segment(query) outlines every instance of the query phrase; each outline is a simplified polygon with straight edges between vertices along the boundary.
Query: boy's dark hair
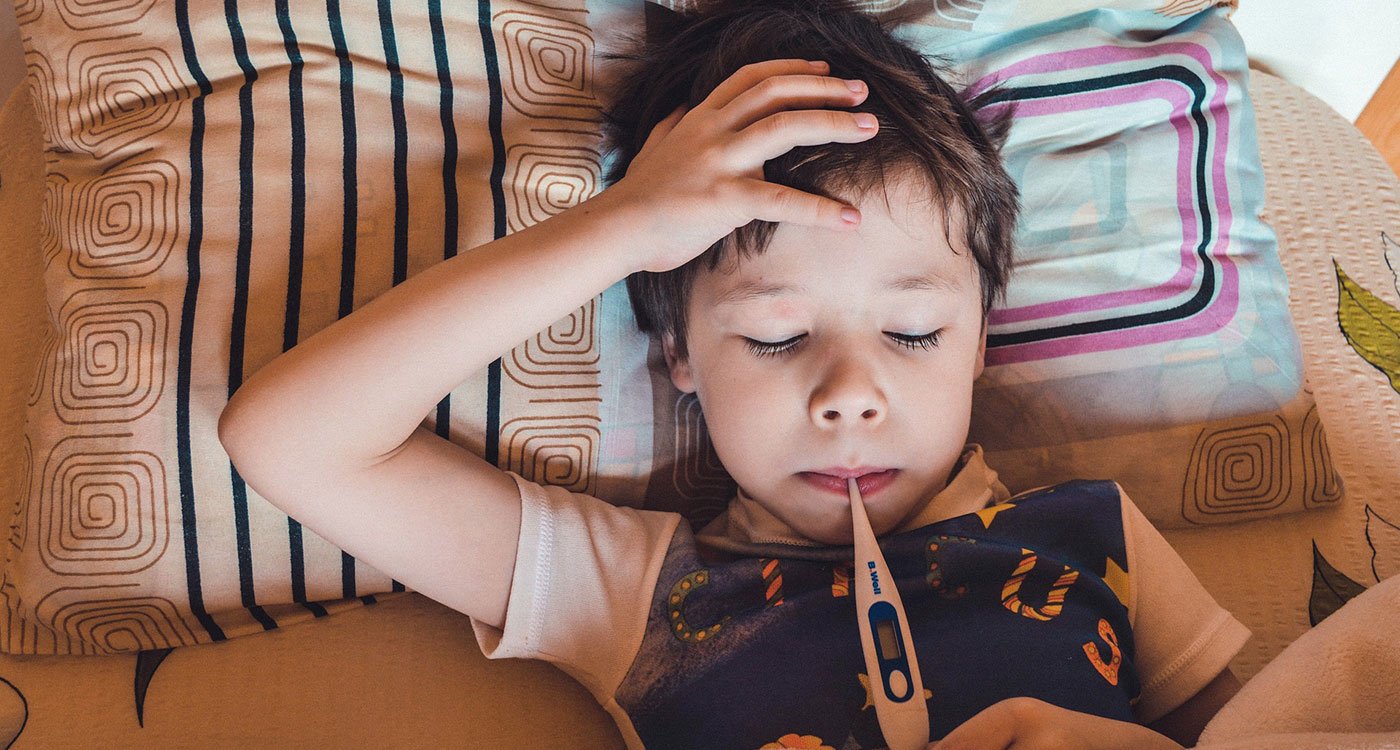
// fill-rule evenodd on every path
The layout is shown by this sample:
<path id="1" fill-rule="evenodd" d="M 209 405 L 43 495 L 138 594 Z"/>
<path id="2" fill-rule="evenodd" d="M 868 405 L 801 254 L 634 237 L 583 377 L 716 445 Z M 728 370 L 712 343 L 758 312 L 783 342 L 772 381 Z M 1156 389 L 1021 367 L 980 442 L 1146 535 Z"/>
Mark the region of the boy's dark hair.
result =
<path id="1" fill-rule="evenodd" d="M 849 203 L 860 201 L 891 176 L 910 176 L 925 183 L 944 209 L 944 234 L 951 247 L 968 246 L 979 267 L 984 314 L 1003 296 L 1010 272 L 1020 193 L 999 159 L 1013 117 L 1010 105 L 979 120 L 975 111 L 1004 93 L 994 86 L 970 100 L 942 78 L 951 70 L 941 57 L 938 65 L 889 33 L 917 3 L 907 3 L 902 12 L 875 16 L 858 9 L 852 0 L 710 0 L 679 16 L 647 1 L 647 40 L 630 39 L 631 51 L 603 54 L 603 58 L 636 63 L 621 68 L 613 84 L 613 105 L 603 112 L 604 140 L 617 157 L 603 182 L 610 186 L 623 177 L 655 125 L 682 104 L 693 109 L 719 84 L 746 64 L 776 58 L 822 59 L 830 64 L 829 75 L 864 80 L 869 92 L 864 102 L 843 110 L 870 112 L 879 119 L 878 134 L 862 142 L 800 146 L 764 164 L 765 180 Z M 692 284 L 701 262 L 712 272 L 723 258 L 731 237 L 741 258 L 765 251 L 778 224 L 755 219 L 680 267 L 663 273 L 637 272 L 627 277 L 627 287 L 638 326 L 645 334 L 673 334 L 677 356 L 686 360 L 687 305 Z M 953 209 L 966 220 L 961 244 L 948 237 Z"/>

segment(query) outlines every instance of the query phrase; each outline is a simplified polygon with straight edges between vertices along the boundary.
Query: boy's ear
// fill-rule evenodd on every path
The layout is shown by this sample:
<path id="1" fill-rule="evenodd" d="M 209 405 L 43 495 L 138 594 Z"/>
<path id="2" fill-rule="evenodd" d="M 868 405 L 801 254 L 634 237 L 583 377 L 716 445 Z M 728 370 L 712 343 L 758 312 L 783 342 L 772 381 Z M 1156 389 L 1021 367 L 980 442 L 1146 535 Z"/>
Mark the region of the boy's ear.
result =
<path id="1" fill-rule="evenodd" d="M 688 361 L 677 357 L 674 336 L 670 333 L 664 333 L 662 339 L 663 353 L 666 361 L 668 372 L 673 383 L 677 389 L 684 393 L 694 393 L 696 389 L 694 385 L 693 378 Z"/>
<path id="2" fill-rule="evenodd" d="M 979 346 L 975 362 L 975 369 L 974 380 L 980 377 L 984 371 L 987 330 L 987 325 L 986 316 L 984 315 L 982 323 Z"/>

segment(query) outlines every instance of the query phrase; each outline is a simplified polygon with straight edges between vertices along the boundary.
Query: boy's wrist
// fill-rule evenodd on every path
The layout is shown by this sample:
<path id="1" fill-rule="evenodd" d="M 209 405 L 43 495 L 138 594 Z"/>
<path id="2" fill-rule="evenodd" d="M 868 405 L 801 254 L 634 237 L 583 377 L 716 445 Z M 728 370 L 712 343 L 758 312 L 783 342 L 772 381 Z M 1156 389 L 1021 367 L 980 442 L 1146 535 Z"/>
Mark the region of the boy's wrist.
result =
<path id="1" fill-rule="evenodd" d="M 568 210 L 578 214 L 578 220 L 588 225 L 575 230 L 593 234 L 599 238 L 597 245 L 601 251 L 609 256 L 619 280 L 643 269 L 649 251 L 665 239 L 665 228 L 658 224 L 652 205 L 632 194 L 625 180 L 619 181 Z"/>

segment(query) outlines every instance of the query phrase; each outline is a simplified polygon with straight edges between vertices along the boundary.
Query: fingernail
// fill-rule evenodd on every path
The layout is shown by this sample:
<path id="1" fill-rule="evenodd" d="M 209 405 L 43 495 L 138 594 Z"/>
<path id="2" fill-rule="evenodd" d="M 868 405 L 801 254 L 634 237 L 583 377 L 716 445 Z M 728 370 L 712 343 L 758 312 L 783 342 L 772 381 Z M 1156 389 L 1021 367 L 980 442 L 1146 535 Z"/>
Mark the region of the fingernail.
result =
<path id="1" fill-rule="evenodd" d="M 856 80 L 847 80 L 846 84 L 851 91 L 855 93 L 859 93 L 865 91 L 865 85 L 862 81 Z"/>
<path id="2" fill-rule="evenodd" d="M 877 119 L 874 115 L 867 113 L 858 113 L 853 116 L 858 126 L 863 129 L 874 129 L 877 124 Z"/>
<path id="3" fill-rule="evenodd" d="M 824 61 L 809 61 L 810 65 L 815 69 L 820 70 L 824 70 L 828 67 L 828 63 Z"/>
<path id="4" fill-rule="evenodd" d="M 847 207 L 841 210 L 841 216 L 844 222 L 850 224 L 854 224 L 858 222 L 860 217 L 859 211 L 853 208 Z"/>

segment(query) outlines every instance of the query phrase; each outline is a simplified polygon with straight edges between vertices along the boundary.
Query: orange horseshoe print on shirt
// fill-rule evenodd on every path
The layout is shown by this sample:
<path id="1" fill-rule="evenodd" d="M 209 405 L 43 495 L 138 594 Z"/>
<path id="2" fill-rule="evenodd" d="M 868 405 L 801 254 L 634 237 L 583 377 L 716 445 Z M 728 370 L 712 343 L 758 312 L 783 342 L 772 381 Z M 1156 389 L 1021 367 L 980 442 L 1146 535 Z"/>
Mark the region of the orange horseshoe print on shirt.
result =
<path id="1" fill-rule="evenodd" d="M 1037 556 L 1032 550 L 1022 548 L 1022 559 L 1009 580 L 1004 584 L 1002 592 L 1002 604 L 1010 611 L 1032 619 L 1048 621 L 1059 615 L 1069 588 L 1078 580 L 1079 574 L 1067 565 L 1046 596 L 1046 603 L 1039 607 L 1026 604 L 1018 596 L 1026 575 L 1036 566 Z"/>

